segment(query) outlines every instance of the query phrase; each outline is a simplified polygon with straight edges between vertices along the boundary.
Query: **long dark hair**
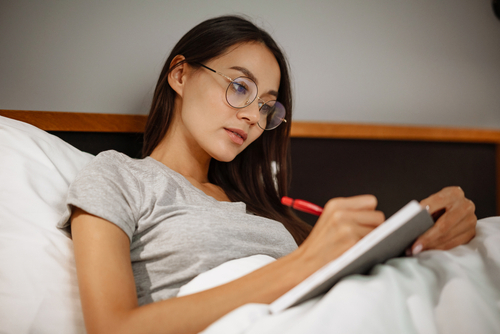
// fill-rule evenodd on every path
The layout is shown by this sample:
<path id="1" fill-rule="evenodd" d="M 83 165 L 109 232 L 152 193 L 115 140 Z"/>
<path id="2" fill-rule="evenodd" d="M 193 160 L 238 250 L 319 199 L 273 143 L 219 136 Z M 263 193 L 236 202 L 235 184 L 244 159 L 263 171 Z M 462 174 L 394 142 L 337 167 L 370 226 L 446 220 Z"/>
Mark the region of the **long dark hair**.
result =
<path id="1" fill-rule="evenodd" d="M 292 210 L 282 205 L 280 201 L 281 197 L 287 195 L 290 173 L 289 135 L 292 115 L 292 95 L 288 63 L 283 53 L 269 34 L 241 16 L 221 16 L 200 23 L 183 36 L 170 53 L 160 75 L 155 91 L 144 135 L 143 156 L 149 156 L 168 131 L 173 115 L 176 93 L 168 83 L 168 74 L 177 64 L 171 65 L 173 59 L 177 54 L 186 57 L 183 61 L 194 67 L 222 55 L 231 47 L 239 43 L 256 42 L 263 43 L 274 55 L 280 67 L 281 75 L 278 100 L 284 105 L 287 111 L 286 120 L 276 129 L 264 132 L 260 137 L 230 162 L 222 162 L 212 159 L 210 164 L 208 177 L 209 181 L 221 187 L 232 202 L 241 201 L 246 203 L 248 210 L 258 215 L 279 221 L 287 228 L 298 244 L 302 243 L 312 228 L 296 216 Z"/>

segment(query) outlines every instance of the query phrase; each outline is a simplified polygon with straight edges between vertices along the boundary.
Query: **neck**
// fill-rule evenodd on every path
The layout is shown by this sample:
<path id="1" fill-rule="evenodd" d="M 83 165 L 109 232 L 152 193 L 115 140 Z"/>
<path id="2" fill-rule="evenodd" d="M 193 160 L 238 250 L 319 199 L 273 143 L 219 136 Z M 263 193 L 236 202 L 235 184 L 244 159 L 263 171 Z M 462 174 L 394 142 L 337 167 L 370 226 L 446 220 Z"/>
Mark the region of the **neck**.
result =
<path id="1" fill-rule="evenodd" d="M 204 183 L 208 183 L 208 174 L 211 158 L 207 153 L 196 145 L 190 145 L 188 140 L 181 140 L 181 138 L 185 138 L 187 137 L 180 134 L 181 130 L 174 121 L 167 134 L 153 151 L 150 156 L 188 179 L 191 179 L 202 184 Z"/>

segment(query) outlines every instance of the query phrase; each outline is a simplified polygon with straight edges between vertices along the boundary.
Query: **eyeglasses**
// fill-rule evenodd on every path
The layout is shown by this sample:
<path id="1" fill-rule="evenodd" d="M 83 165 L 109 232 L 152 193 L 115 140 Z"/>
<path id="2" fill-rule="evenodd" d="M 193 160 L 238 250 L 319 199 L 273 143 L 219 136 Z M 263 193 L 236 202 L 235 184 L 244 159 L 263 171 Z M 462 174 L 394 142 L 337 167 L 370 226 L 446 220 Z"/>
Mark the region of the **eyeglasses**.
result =
<path id="1" fill-rule="evenodd" d="M 247 107 L 257 98 L 260 115 L 258 126 L 264 130 L 272 130 L 279 126 L 285 120 L 286 112 L 285 107 L 279 102 L 275 100 L 264 102 L 258 95 L 258 89 L 256 83 L 250 78 L 243 76 L 233 79 L 223 74 L 200 63 L 197 64 L 209 70 L 222 76 L 230 82 L 226 90 L 226 100 L 230 106 L 239 109 Z"/>

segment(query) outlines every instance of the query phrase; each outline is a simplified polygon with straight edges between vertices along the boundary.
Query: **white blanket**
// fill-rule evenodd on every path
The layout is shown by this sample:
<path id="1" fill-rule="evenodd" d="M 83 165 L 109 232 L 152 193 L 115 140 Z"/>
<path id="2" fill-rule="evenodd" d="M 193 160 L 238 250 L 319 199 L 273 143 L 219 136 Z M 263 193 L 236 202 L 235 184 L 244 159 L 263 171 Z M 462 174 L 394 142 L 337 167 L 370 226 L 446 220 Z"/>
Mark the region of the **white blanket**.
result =
<path id="1" fill-rule="evenodd" d="M 376 266 L 368 276 L 356 275 L 345 278 L 324 295 L 275 315 L 271 315 L 266 304 L 248 304 L 233 311 L 206 329 L 203 334 L 240 333 L 270 334 L 281 333 L 416 333 L 421 334 L 444 333 L 500 333 L 500 216 L 478 221 L 477 235 L 470 243 L 447 251 L 425 251 L 415 257 L 392 259 L 385 264 Z M 228 272 L 233 279 L 239 276 L 235 273 L 248 262 L 254 270 L 259 259 L 252 258 L 233 261 L 202 275 L 185 287 L 183 291 L 195 291 L 216 285 L 214 281 L 218 275 L 222 283 L 228 280 Z M 261 266 L 270 261 L 263 258 Z M 245 274 L 250 270 L 246 269 L 241 274 Z"/>

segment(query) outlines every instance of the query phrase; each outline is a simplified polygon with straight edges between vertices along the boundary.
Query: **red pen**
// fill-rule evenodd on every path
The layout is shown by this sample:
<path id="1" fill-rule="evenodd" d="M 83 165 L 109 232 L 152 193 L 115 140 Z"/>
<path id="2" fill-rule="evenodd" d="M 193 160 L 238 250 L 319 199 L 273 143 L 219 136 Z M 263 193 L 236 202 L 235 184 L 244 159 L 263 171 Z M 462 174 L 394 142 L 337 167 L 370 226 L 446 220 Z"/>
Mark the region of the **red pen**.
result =
<path id="1" fill-rule="evenodd" d="M 288 206 L 301 211 L 319 216 L 323 212 L 323 208 L 319 206 L 304 200 L 298 199 L 293 199 L 289 197 L 284 196 L 281 200 L 281 203 Z"/>

